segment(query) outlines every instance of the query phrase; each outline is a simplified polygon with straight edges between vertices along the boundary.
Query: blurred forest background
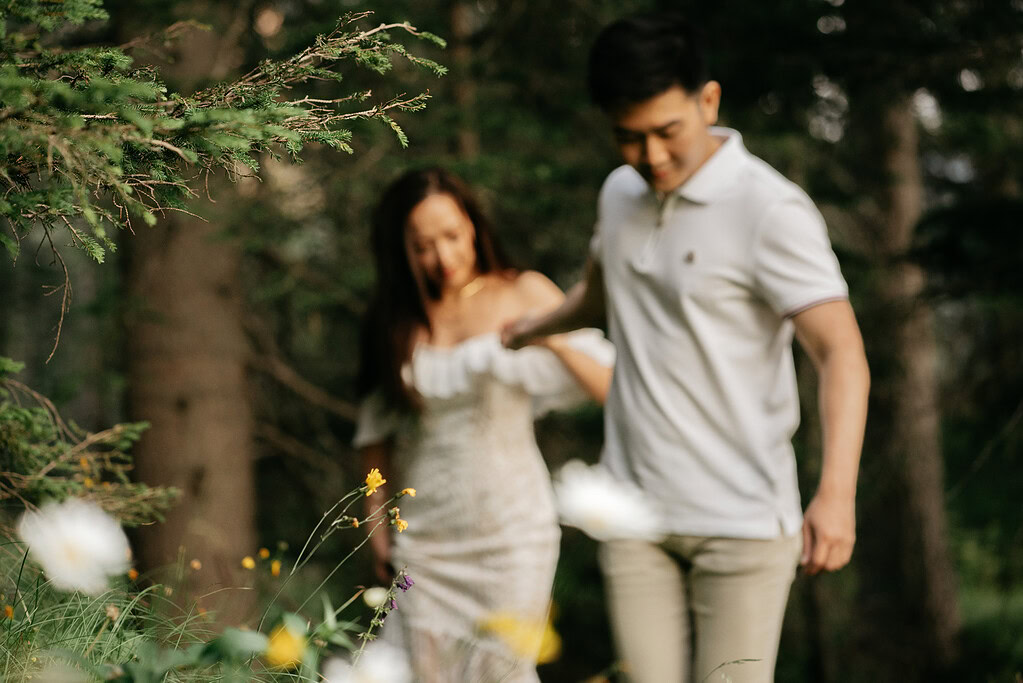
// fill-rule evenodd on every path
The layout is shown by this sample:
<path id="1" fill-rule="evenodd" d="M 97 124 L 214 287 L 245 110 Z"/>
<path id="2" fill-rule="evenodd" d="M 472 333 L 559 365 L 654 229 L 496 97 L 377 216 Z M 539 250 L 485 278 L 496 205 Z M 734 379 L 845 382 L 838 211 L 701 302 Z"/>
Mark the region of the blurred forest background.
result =
<path id="1" fill-rule="evenodd" d="M 210 582 L 244 582 L 237 561 L 262 545 L 294 553 L 327 508 L 365 477 L 351 448 L 358 323 L 373 280 L 367 218 L 383 186 L 408 167 L 440 163 L 475 185 L 517 265 L 541 270 L 567 289 L 580 274 L 601 181 L 618 163 L 605 119 L 587 102 L 584 85 L 586 51 L 601 26 L 627 12 L 658 7 L 681 10 L 705 27 L 715 76 L 723 85 L 722 123 L 742 131 L 747 147 L 808 190 L 827 218 L 867 343 L 874 381 L 859 495 L 858 546 L 851 566 L 837 575 L 795 581 L 777 670 L 779 681 L 1013 681 L 1023 669 L 1023 112 L 1023 1 L 945 0 L 798 0 L 722 3 L 571 0 L 553 4 L 512 0 L 240 0 L 231 3 L 108 0 L 111 22 L 87 24 L 60 37 L 68 44 L 119 44 L 187 18 L 211 25 L 211 32 L 187 31 L 167 48 L 131 52 L 138 62 L 158 64 L 169 83 L 183 93 L 245 72 L 264 58 L 291 55 L 331 28 L 343 11 L 374 10 L 370 23 L 403 21 L 446 38 L 449 46 L 415 45 L 415 51 L 451 69 L 443 79 L 401 63 L 384 76 L 352 67 L 344 86 L 386 96 L 430 90 L 427 110 L 395 116 L 411 140 L 407 151 L 383 125 L 355 127 L 354 154 L 309 147 L 300 166 L 264 158 L 261 179 L 210 180 L 212 199 L 189 207 L 209 222 L 180 215 L 115 236 L 121 248 L 102 267 L 66 249 L 75 295 L 55 356 L 48 362 L 60 313 L 59 302 L 42 294 L 64 276 L 32 240 L 16 263 L 0 266 L 0 354 L 28 363 L 20 379 L 53 399 L 64 415 L 91 432 L 128 419 L 152 423 L 135 450 L 140 480 L 179 487 L 183 494 L 165 524 L 142 529 L 133 541 L 148 569 L 201 555 Z M 566 529 L 555 593 L 563 656 L 540 670 L 546 681 L 581 681 L 610 667 L 613 659 L 593 541 Z M 542 447 L 553 470 L 569 458 L 597 459 L 601 440 L 601 412 L 594 408 L 546 419 L 540 426 Z M 812 494 L 820 461 L 813 368 L 800 360 L 805 422 L 797 441 L 804 499 Z M 371 581 L 367 555 L 335 576 L 333 585 L 349 587 Z M 357 537 L 335 535 L 322 559 L 347 554 Z M 311 586 L 332 567 L 320 558 Z"/>

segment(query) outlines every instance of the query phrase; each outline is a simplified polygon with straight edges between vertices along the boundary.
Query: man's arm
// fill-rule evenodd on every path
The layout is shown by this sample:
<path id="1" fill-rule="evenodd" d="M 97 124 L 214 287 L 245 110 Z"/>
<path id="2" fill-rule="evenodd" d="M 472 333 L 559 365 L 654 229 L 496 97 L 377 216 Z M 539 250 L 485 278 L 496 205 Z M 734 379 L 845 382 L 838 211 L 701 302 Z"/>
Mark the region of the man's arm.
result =
<path id="1" fill-rule="evenodd" d="M 600 404 L 605 403 L 612 377 L 612 368 L 603 364 L 588 353 L 577 350 L 569 342 L 565 335 L 557 334 L 537 337 L 532 343 L 545 347 L 558 358 L 584 391 Z M 542 274 L 534 271 L 525 271 L 520 274 L 515 283 L 526 310 L 536 311 L 538 315 L 558 309 L 566 300 L 566 295 L 555 284 Z M 585 282 L 579 282 L 574 289 L 585 287 Z"/>
<path id="2" fill-rule="evenodd" d="M 855 499 L 857 476 L 865 426 L 870 378 L 862 338 L 851 307 L 847 301 L 835 301 L 814 306 L 793 316 L 797 338 L 816 368 L 819 382 L 819 408 L 823 437 L 823 464 L 818 489 L 805 511 L 803 529 L 804 545 L 801 563 L 808 574 L 840 569 L 849 562 L 855 541 Z"/>
<path id="3" fill-rule="evenodd" d="M 603 277 L 600 265 L 591 258 L 587 263 L 584 279 L 571 288 L 567 293 L 564 301 L 560 306 L 549 313 L 535 317 L 529 316 L 521 318 L 505 326 L 502 331 L 502 341 L 506 347 L 515 349 L 523 347 L 536 338 L 567 332 L 580 328 L 601 326 L 605 317 L 605 299 Z"/>

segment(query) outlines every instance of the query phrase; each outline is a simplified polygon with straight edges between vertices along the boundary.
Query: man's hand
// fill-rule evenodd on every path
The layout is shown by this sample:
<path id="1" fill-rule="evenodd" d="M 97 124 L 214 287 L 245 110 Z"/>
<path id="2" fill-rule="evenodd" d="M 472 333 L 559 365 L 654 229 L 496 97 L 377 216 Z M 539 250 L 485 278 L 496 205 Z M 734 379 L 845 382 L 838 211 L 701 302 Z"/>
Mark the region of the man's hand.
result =
<path id="1" fill-rule="evenodd" d="M 515 350 L 520 349 L 534 342 L 535 335 L 533 332 L 535 325 L 536 319 L 530 316 L 526 316 L 504 325 L 501 330 L 501 342 L 507 348 Z"/>
<path id="2" fill-rule="evenodd" d="M 538 343 L 538 339 L 567 332 L 584 327 L 599 327 L 605 321 L 605 307 L 603 278 L 600 266 L 591 259 L 587 262 L 585 278 L 574 286 L 558 302 L 549 297 L 541 299 L 535 297 L 538 282 L 546 282 L 557 291 L 555 286 L 541 275 L 539 280 L 534 272 L 531 277 L 520 276 L 517 282 L 528 286 L 533 295 L 526 310 L 531 313 L 503 326 L 501 333 L 502 344 L 509 349 L 519 349 L 532 343 Z"/>
<path id="3" fill-rule="evenodd" d="M 828 496 L 818 492 L 811 501 L 804 514 L 803 533 L 803 550 L 800 562 L 807 574 L 814 575 L 822 571 L 835 571 L 845 566 L 850 561 L 855 541 L 855 500 L 853 496 Z"/>

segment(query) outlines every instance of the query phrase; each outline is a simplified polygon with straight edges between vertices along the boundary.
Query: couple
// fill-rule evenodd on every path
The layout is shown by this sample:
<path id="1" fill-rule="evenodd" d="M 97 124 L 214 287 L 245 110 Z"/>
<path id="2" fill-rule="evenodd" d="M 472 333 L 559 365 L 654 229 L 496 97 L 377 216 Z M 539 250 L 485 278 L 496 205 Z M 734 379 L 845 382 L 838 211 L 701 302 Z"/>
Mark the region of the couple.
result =
<path id="1" fill-rule="evenodd" d="M 616 22 L 603 30 L 590 53 L 589 86 L 594 102 L 606 112 L 625 164 L 611 173 L 600 194 L 597 225 L 584 280 L 565 297 L 540 274 L 508 270 L 487 223 L 461 183 L 439 170 L 407 174 L 387 191 L 375 216 L 374 241 L 379 280 L 363 340 L 361 387 L 365 397 L 355 440 L 368 468 L 377 467 L 421 492 L 401 511 L 412 526 L 397 538 L 372 537 L 380 578 L 386 580 L 389 562 L 406 566 L 418 583 L 401 604 L 401 626 L 384 637 L 402 637 L 420 681 L 536 681 L 534 663 L 479 630 L 495 612 L 536 622 L 546 615 L 559 537 L 549 482 L 531 431 L 535 413 L 587 396 L 606 401 L 603 465 L 618 477 L 635 483 L 666 513 L 670 534 L 662 544 L 625 540 L 605 543 L 600 550 L 613 631 L 627 680 L 643 683 L 701 680 L 718 667 L 734 681 L 772 681 L 785 603 L 798 564 L 809 574 L 841 568 L 849 561 L 855 537 L 855 491 L 869 379 L 861 338 L 822 219 L 805 193 L 746 151 L 737 132 L 715 127 L 721 86 L 708 78 L 690 26 L 673 15 L 644 14 Z M 818 371 L 824 461 L 818 491 L 801 513 L 791 438 L 799 419 L 791 343 L 795 335 Z M 609 389 L 610 349 L 593 327 L 606 321 L 618 355 Z"/>

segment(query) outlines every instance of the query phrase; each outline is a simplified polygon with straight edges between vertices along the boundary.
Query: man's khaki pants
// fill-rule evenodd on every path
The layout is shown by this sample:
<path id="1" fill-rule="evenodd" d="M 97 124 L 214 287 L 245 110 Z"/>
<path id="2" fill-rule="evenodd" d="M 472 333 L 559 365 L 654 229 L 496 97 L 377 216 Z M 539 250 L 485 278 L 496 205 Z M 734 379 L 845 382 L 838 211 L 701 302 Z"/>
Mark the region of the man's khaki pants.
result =
<path id="1" fill-rule="evenodd" d="M 785 606 L 801 550 L 801 533 L 793 536 L 767 540 L 672 536 L 659 545 L 641 541 L 615 541 L 602 544 L 600 558 L 606 581 L 612 629 L 623 667 L 631 683 L 700 683 L 704 681 L 742 683 L 772 683 Z"/>

